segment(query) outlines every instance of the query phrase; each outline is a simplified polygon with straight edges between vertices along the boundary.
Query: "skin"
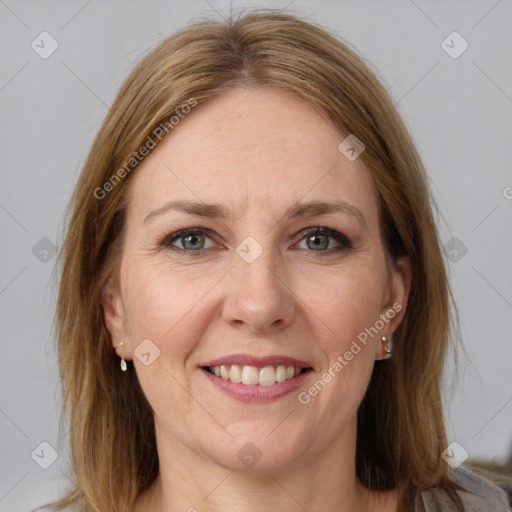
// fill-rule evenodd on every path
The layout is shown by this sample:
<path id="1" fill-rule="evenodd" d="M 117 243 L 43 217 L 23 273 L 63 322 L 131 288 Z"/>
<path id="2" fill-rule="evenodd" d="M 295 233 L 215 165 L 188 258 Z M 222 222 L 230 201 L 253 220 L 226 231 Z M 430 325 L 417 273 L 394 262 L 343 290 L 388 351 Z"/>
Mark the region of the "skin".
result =
<path id="1" fill-rule="evenodd" d="M 355 475 L 356 411 L 364 396 L 376 360 L 386 357 L 379 337 L 394 332 L 403 318 L 412 275 L 408 259 L 400 258 L 388 274 L 379 231 L 377 201 L 371 176 L 360 158 L 350 162 L 337 148 L 345 137 L 305 101 L 278 89 L 255 90 L 236 88 L 195 109 L 141 162 L 131 185 L 124 247 L 118 275 L 104 290 L 103 303 L 106 323 L 119 356 L 133 361 L 141 386 L 154 411 L 160 474 L 152 486 L 137 501 L 134 511 L 328 511 L 397 510 L 396 492 L 368 492 Z M 314 368 L 300 392 L 306 390 L 346 352 L 359 333 L 371 326 L 397 302 L 404 307 L 307 405 L 299 403 L 296 392 L 271 403 L 243 403 L 223 393 L 207 380 L 198 365 L 228 354 L 287 355 L 307 362 Z M 364 215 L 366 227 L 353 215 L 341 212 L 287 220 L 284 213 L 292 203 L 312 201 L 346 200 Z M 172 199 L 222 204 L 234 215 L 224 219 L 199 217 L 173 209 L 144 221 L 149 213 Z M 172 244 L 176 248 L 204 247 L 199 255 L 188 255 L 160 245 L 161 240 L 180 229 L 208 227 L 213 233 L 191 243 L 178 237 Z M 328 253 L 341 242 L 320 234 L 320 251 L 300 231 L 316 226 L 332 228 L 350 239 L 354 247 Z M 263 248 L 258 258 L 249 264 L 236 253 L 237 246 L 249 235 Z M 148 367 L 132 354 L 143 339 L 150 339 L 161 353 Z M 249 469 L 237 457 L 238 451 L 249 441 L 258 448 L 262 458 Z"/>

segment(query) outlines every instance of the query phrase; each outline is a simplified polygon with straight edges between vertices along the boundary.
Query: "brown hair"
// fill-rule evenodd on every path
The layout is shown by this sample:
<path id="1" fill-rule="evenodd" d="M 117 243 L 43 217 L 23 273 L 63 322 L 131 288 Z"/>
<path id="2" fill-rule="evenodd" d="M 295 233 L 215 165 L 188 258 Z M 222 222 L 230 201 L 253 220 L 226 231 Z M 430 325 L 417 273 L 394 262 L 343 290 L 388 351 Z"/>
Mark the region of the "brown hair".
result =
<path id="1" fill-rule="evenodd" d="M 366 62 L 344 43 L 320 27 L 294 16 L 267 9 L 246 14 L 227 22 L 203 21 L 190 25 L 163 41 L 135 67 L 123 84 L 93 144 L 70 203 L 70 219 L 60 255 L 60 284 L 57 312 L 58 347 L 63 396 L 63 413 L 69 412 L 71 453 L 76 479 L 76 490 L 58 503 L 59 508 L 72 503 L 94 512 L 125 512 L 131 510 L 137 496 L 153 482 L 159 471 L 152 412 L 140 388 L 135 372 L 121 372 L 104 322 L 100 296 L 110 277 L 115 276 L 122 249 L 127 187 L 134 173 L 129 169 L 99 200 L 97 191 L 144 145 L 147 138 L 190 100 L 202 103 L 236 85 L 262 88 L 272 86 L 297 94 L 326 115 L 341 133 L 356 135 L 367 146 L 361 156 L 373 177 L 379 201 L 381 231 L 390 265 L 398 255 L 408 255 L 412 265 L 412 282 L 406 314 L 395 335 L 393 359 L 375 365 L 369 387 L 358 411 L 356 473 L 363 484 L 373 490 L 399 489 L 399 511 L 420 510 L 420 491 L 437 486 L 445 489 L 461 511 L 465 510 L 455 489 L 461 489 L 448 475 L 448 467 L 439 457 L 447 445 L 442 406 L 441 388 L 442 370 L 449 341 L 451 293 L 441 252 L 424 167 L 410 137 L 390 97 Z"/>

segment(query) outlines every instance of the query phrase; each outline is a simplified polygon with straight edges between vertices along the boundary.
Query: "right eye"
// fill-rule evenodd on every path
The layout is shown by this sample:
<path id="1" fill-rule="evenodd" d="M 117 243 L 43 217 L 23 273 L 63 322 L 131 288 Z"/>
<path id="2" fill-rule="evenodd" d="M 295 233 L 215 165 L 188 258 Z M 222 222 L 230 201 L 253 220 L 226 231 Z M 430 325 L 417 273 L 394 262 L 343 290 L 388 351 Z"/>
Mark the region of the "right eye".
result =
<path id="1" fill-rule="evenodd" d="M 194 253 L 199 254 L 202 249 L 212 248 L 214 246 L 205 247 L 205 238 L 210 238 L 209 233 L 211 232 L 204 228 L 188 228 L 176 232 L 166 236 L 160 245 L 167 248 L 171 248 L 186 253 Z M 181 242 L 182 247 L 178 247 L 174 245 L 175 240 Z"/>

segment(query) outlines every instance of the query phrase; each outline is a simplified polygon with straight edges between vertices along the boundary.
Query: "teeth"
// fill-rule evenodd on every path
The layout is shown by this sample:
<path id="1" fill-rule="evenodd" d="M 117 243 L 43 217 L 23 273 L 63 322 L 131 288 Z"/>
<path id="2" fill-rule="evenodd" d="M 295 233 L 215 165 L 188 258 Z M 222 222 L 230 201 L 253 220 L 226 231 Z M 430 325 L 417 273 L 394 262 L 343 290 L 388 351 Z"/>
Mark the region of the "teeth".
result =
<path id="1" fill-rule="evenodd" d="M 281 365 L 276 368 L 276 381 L 279 382 L 284 382 L 287 378 L 287 367 L 282 365 Z"/>
<path id="2" fill-rule="evenodd" d="M 230 374 L 228 367 L 224 365 L 221 365 L 220 367 L 221 373 L 221 377 L 225 379 L 229 379 L 229 372 Z"/>
<path id="3" fill-rule="evenodd" d="M 273 366 L 266 366 L 268 367 L 261 368 L 259 372 L 259 384 L 267 386 L 272 385 L 276 383 L 276 372 Z"/>
<path id="4" fill-rule="evenodd" d="M 290 366 L 280 365 L 276 367 L 270 366 L 259 368 L 255 366 L 245 365 L 222 365 L 209 368 L 210 373 L 234 383 L 241 383 L 247 385 L 258 385 L 268 386 L 291 379 L 301 374 L 305 370 L 302 368 L 297 368 Z"/>
<path id="5" fill-rule="evenodd" d="M 248 385 L 254 385 L 258 384 L 259 379 L 258 370 L 256 367 L 252 366 L 243 366 L 242 373 L 242 383 Z"/>
<path id="6" fill-rule="evenodd" d="M 229 374 L 229 380 L 234 383 L 240 383 L 242 382 L 241 373 L 241 369 L 239 365 L 232 365 Z"/>

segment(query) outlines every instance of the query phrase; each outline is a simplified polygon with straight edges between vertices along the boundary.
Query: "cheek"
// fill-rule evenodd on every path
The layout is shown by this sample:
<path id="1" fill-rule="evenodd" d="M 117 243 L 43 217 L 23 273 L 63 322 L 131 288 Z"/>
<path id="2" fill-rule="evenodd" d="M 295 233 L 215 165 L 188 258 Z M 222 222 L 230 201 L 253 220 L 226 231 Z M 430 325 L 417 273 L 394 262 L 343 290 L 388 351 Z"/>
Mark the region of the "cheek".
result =
<path id="1" fill-rule="evenodd" d="M 309 291 L 310 297 L 307 302 L 315 317 L 319 319 L 314 322 L 319 327 L 318 339 L 323 341 L 324 348 L 329 355 L 329 360 L 349 349 L 353 340 L 364 339 L 364 332 L 375 324 L 381 312 L 382 300 L 385 289 L 385 276 L 379 264 L 368 262 L 367 266 L 363 265 L 356 271 L 332 272 L 322 280 L 315 280 L 315 289 Z"/>
<path id="2" fill-rule="evenodd" d="M 318 300 L 310 300 L 309 304 L 312 310 L 311 321 L 316 325 L 315 338 L 325 357 L 325 363 L 317 378 L 327 384 L 318 384 L 317 388 L 322 389 L 317 406 L 327 408 L 334 425 L 343 426 L 349 417 L 353 417 L 363 398 L 370 380 L 381 335 L 370 329 L 379 319 L 385 283 L 385 273 L 376 260 L 367 260 L 366 265 L 361 265 L 357 270 L 330 274 L 329 278 L 316 282 L 314 295 Z M 310 389 L 314 395 L 316 389 Z"/>
<path id="3" fill-rule="evenodd" d="M 194 320 L 201 309 L 200 301 L 208 289 L 208 282 L 198 281 L 201 285 L 191 283 L 190 274 L 175 270 L 171 271 L 163 266 L 134 258 L 126 261 L 123 291 L 127 314 L 127 321 L 134 355 L 133 360 L 138 379 L 144 394 L 156 415 L 162 417 L 165 424 L 177 432 L 183 428 L 182 421 L 177 420 L 181 415 L 169 415 L 169 403 L 178 404 L 182 414 L 187 414 L 187 408 L 191 407 L 185 389 L 189 388 L 189 376 L 186 371 L 185 363 L 200 336 L 198 324 Z M 146 365 L 143 357 L 139 358 L 140 348 L 144 346 L 141 342 L 146 343 L 145 353 L 150 353 L 150 364 Z M 150 340 L 153 345 L 149 344 L 144 340 Z"/>
<path id="4" fill-rule="evenodd" d="M 206 292 L 212 285 L 209 278 L 194 280 L 190 278 L 190 273 L 185 270 L 171 269 L 141 261 L 135 261 L 127 263 L 125 295 L 125 301 L 128 305 L 127 310 L 127 315 L 132 336 L 135 343 L 140 337 L 153 339 L 164 351 L 166 344 L 177 338 L 176 333 L 184 329 L 186 323 L 189 334 L 192 338 L 194 325 L 186 319 L 201 308 L 201 302 Z"/>

